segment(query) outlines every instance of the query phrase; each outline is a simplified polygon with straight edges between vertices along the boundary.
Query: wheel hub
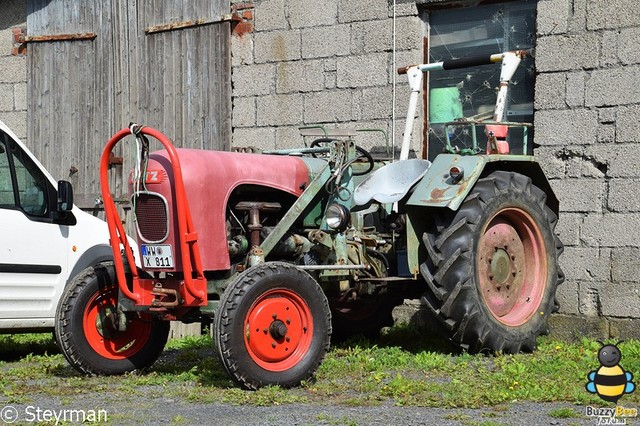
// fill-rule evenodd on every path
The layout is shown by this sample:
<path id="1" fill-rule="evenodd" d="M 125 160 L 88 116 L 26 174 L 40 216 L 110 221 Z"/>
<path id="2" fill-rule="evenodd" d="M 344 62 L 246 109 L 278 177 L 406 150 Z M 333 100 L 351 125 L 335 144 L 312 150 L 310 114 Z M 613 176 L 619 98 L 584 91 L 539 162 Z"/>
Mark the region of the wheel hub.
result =
<path id="1" fill-rule="evenodd" d="M 273 371 L 288 368 L 296 364 L 308 349 L 311 339 L 312 329 L 309 309 L 294 293 L 284 290 L 277 290 L 270 295 L 260 298 L 249 310 L 245 324 L 245 342 L 252 357 L 259 364 Z"/>
<path id="2" fill-rule="evenodd" d="M 96 316 L 95 323 L 98 334 L 104 338 L 110 339 L 114 337 L 115 331 L 117 330 L 116 325 L 118 314 L 116 308 L 112 306 L 107 306 L 100 309 L 99 310 Z"/>
<path id="3" fill-rule="evenodd" d="M 491 312 L 497 317 L 503 317 L 511 311 L 518 300 L 524 280 L 525 258 L 525 252 L 523 244 L 515 228 L 510 224 L 503 221 L 497 221 L 490 226 L 482 237 L 479 249 L 479 275 L 482 294 Z"/>

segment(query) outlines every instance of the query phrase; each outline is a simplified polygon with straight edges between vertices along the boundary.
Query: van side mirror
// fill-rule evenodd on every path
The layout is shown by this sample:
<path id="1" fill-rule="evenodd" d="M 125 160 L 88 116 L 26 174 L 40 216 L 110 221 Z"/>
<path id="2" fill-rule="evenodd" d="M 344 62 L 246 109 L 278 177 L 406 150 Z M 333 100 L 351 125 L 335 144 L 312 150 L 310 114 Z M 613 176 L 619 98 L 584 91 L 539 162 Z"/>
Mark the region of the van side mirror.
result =
<path id="1" fill-rule="evenodd" d="M 67 181 L 62 180 L 58 181 L 57 208 L 57 212 L 70 212 L 73 207 L 73 191 L 71 183 Z"/>

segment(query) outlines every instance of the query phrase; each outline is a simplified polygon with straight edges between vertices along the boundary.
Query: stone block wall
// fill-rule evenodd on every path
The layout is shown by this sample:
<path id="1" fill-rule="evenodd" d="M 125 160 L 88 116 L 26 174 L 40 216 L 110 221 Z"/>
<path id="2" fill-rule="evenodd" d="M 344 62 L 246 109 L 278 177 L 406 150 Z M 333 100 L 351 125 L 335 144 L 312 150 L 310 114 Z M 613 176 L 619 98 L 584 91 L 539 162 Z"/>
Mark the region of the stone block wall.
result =
<path id="1" fill-rule="evenodd" d="M 231 2 L 234 13 L 252 17 L 234 25 L 232 41 L 233 121 L 233 146 L 252 146 L 263 149 L 295 147 L 303 143 L 298 127 L 319 124 L 329 127 L 380 128 L 391 134 L 392 124 L 392 83 L 394 70 L 392 59 L 393 33 L 393 9 L 387 0 L 329 0 L 325 1 L 299 0 L 256 0 L 252 2 Z M 418 17 L 416 3 L 397 6 L 396 34 L 397 66 L 422 62 L 423 23 Z M 406 77 L 397 77 L 396 113 L 396 142 L 401 140 L 409 93 Z M 376 133 L 358 137 L 358 143 L 367 147 L 384 145 L 384 139 Z M 417 126 L 413 133 L 414 149 L 420 148 L 421 129 Z"/>
<path id="2" fill-rule="evenodd" d="M 636 185 L 640 182 L 640 159 L 636 151 L 640 130 L 640 11 L 635 0 L 539 0 L 537 14 L 535 113 L 535 153 L 546 172 L 562 206 L 557 230 L 566 247 L 560 261 L 567 279 L 557 292 L 562 311 L 552 318 L 552 328 L 559 337 L 640 337 L 637 325 L 640 318 L 640 196 Z M 319 123 L 329 126 L 380 127 L 390 132 L 392 112 L 392 2 L 385 0 L 329 0 L 321 2 L 306 0 L 256 0 L 252 2 L 231 2 L 235 11 L 250 10 L 249 18 L 236 25 L 232 39 L 233 83 L 233 145 L 265 148 L 298 146 L 301 142 L 297 127 Z M 422 42 L 426 30 L 418 15 L 418 8 L 447 4 L 446 0 L 399 0 L 396 8 L 397 66 L 423 61 Z M 404 78 L 397 78 L 396 141 L 401 140 L 408 92 Z M 420 119 L 414 133 L 414 149 L 419 149 Z"/>
<path id="3" fill-rule="evenodd" d="M 0 119 L 7 125 L 24 141 L 27 134 L 27 89 L 26 46 L 23 41 L 26 34 L 27 6 L 25 0 L 8 0 L 2 2 L 2 13 L 0 17 Z"/>
<path id="4" fill-rule="evenodd" d="M 535 142 L 540 146 L 535 153 L 549 177 L 561 204 L 558 232 L 566 247 L 560 262 L 566 274 L 566 281 L 558 291 L 562 317 L 555 318 L 568 330 L 589 316 L 595 324 L 592 335 L 640 337 L 636 327 L 629 325 L 640 318 L 640 202 L 640 194 L 637 185 L 640 175 L 640 162 L 637 150 L 640 139 L 640 47 L 637 42 L 640 31 L 640 13 L 635 0 L 539 0 L 538 5 L 538 36 L 536 49 L 535 128 Z"/>

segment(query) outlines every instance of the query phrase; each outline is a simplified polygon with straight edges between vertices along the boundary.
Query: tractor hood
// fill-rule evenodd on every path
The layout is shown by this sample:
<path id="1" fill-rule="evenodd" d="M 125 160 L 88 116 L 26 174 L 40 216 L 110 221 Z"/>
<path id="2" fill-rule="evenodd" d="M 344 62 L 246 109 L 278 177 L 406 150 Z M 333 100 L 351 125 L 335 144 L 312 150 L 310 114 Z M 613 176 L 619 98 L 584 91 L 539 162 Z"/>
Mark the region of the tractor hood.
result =
<path id="1" fill-rule="evenodd" d="M 225 219 L 228 198 L 234 189 L 240 185 L 259 185 L 277 189 L 299 197 L 313 174 L 302 159 L 289 156 L 267 155 L 186 149 L 177 149 L 191 215 L 198 239 L 204 270 L 227 270 L 230 266 L 228 252 Z M 163 150 L 150 154 L 146 177 L 146 190 L 163 196 L 167 202 L 169 223 L 167 236 L 161 244 L 171 244 L 176 262 L 175 269 L 180 269 L 179 261 L 180 255 L 178 239 L 172 224 L 176 223 L 176 213 L 172 188 L 174 184 L 173 171 L 167 151 Z"/>

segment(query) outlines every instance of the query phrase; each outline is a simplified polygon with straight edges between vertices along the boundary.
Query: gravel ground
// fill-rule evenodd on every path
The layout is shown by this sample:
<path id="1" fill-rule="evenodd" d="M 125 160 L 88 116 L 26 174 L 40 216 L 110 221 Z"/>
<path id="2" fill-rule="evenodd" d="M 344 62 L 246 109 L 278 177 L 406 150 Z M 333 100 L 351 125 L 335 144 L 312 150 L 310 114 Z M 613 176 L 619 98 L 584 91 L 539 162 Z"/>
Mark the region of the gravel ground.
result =
<path id="1" fill-rule="evenodd" d="M 122 425 L 140 424 L 145 425 L 179 425 L 206 424 L 231 426 L 240 425 L 400 425 L 496 425 L 597 425 L 597 419 L 584 417 L 584 408 L 566 403 L 514 403 L 508 406 L 479 409 L 450 409 L 395 406 L 388 404 L 372 407 L 329 406 L 320 404 L 295 404 L 264 407 L 193 403 L 186 401 L 164 398 L 145 399 L 140 397 L 126 398 L 115 403 L 108 394 L 80 395 L 76 400 L 63 404 L 55 398 L 33 398 L 33 405 L 5 405 L 0 401 L 2 423 L 7 424 L 18 415 L 14 424 L 31 424 L 49 420 L 48 424 L 75 424 L 81 415 L 70 410 L 83 410 L 88 417 L 92 411 L 106 410 L 107 424 Z M 559 408 L 572 408 L 579 417 L 569 418 L 553 418 L 548 413 Z M 91 419 L 87 418 L 86 424 L 92 424 Z M 61 419 L 56 423 L 55 415 Z M 67 422 L 62 421 L 65 414 Z"/>

